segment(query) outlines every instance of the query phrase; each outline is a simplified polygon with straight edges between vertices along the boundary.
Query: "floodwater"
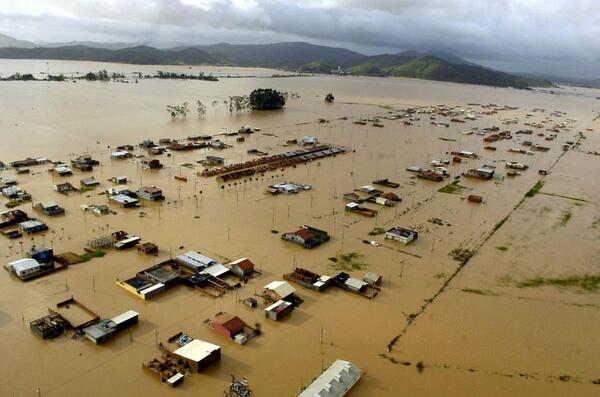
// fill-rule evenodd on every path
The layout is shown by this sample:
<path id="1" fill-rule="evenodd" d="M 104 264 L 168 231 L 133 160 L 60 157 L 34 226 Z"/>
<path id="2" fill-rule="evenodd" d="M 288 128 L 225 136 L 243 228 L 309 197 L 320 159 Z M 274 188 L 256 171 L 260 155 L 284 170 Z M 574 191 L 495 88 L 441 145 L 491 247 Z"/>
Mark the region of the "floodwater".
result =
<path id="1" fill-rule="evenodd" d="M 108 251 L 106 256 L 24 284 L 4 271 L 0 278 L 0 395 L 13 396 L 143 396 L 164 394 L 221 396 L 233 374 L 247 379 L 257 396 L 294 396 L 332 361 L 339 358 L 352 361 L 366 373 L 348 396 L 468 396 L 590 396 L 600 392 L 594 381 L 600 378 L 600 305 L 597 293 L 558 287 L 518 288 L 515 282 L 537 276 L 552 277 L 600 273 L 599 158 L 586 152 L 600 150 L 599 122 L 595 120 L 599 91 L 584 89 L 558 89 L 553 93 L 503 89 L 414 80 L 323 76 L 268 78 L 277 71 L 248 69 L 139 66 L 82 62 L 0 60 L 0 74 L 29 73 L 124 72 L 164 70 L 195 73 L 199 71 L 257 77 L 223 78 L 219 82 L 152 80 L 127 83 L 73 82 L 0 82 L 0 160 L 6 163 L 29 156 L 68 161 L 71 154 L 90 153 L 103 164 L 92 172 L 61 178 L 48 173 L 46 165 L 32 167 L 32 175 L 19 175 L 20 186 L 32 194 L 35 202 L 54 200 L 67 209 L 64 218 L 50 218 L 34 213 L 29 203 L 21 208 L 47 222 L 51 231 L 17 241 L 0 238 L 1 264 L 18 259 L 31 244 L 52 246 L 55 252 L 82 252 L 88 240 L 114 230 L 124 230 L 160 245 L 160 257 L 145 257 L 135 251 Z M 145 302 L 119 288 L 114 280 L 129 278 L 138 271 L 191 248 L 225 262 L 248 256 L 263 272 L 236 292 L 215 300 L 181 285 Z M 367 268 L 351 272 L 359 278 L 368 270 L 383 275 L 382 292 L 372 301 L 333 288 L 321 294 L 296 287 L 304 303 L 284 322 L 265 320 L 261 307 L 254 310 L 237 303 L 298 265 L 321 274 L 335 274 L 328 258 L 348 252 L 359 252 Z M 194 177 L 203 168 L 195 162 L 211 154 L 225 157 L 227 164 L 250 159 L 247 150 L 255 148 L 274 154 L 290 150 L 286 140 L 314 134 L 323 142 L 352 147 L 353 152 L 223 186 L 214 178 Z M 29 332 L 28 322 L 45 314 L 48 308 L 72 295 L 106 319 L 132 308 L 140 313 L 140 323 L 102 346 L 68 336 L 44 342 Z M 174 391 L 142 370 L 142 363 L 161 355 L 155 344 L 180 331 L 223 347 L 220 365 L 189 377 Z M 223 151 L 203 150 L 157 157 L 166 165 L 159 171 L 143 170 L 132 160 L 109 160 L 114 146 L 200 134 L 218 134 L 245 125 L 262 128 L 241 143 L 223 136 L 234 147 Z M 93 174 L 107 188 L 111 176 L 128 175 L 131 187 L 154 184 L 164 190 L 166 202 L 101 217 L 82 213 L 80 205 L 106 203 L 102 190 L 66 197 L 53 191 L 53 184 L 68 180 L 78 187 L 80 179 Z M 498 174 L 505 175 L 504 161 L 520 161 L 531 166 L 518 177 L 484 181 L 464 179 L 459 183 L 469 189 L 460 195 L 437 192 L 445 184 L 416 179 L 404 169 L 412 165 L 424 166 L 457 150 L 474 151 L 483 157 L 447 167 L 452 176 L 484 164 L 497 166 Z M 375 219 L 344 212 L 343 194 L 384 176 L 400 183 L 401 203 L 393 208 L 380 208 Z M 453 124 L 440 115 L 436 121 L 451 123 L 448 128 L 432 126 L 427 113 L 409 127 L 396 120 L 382 120 L 385 128 L 352 124 L 358 117 L 387 114 L 388 110 L 442 104 L 461 107 L 478 114 L 476 120 Z M 281 111 L 229 114 L 222 103 L 228 96 L 246 94 L 261 86 L 300 94 Z M 208 329 L 202 321 L 222 311 L 238 315 L 249 324 L 261 323 L 263 334 L 242 347 Z M 271 230 L 290 231 L 304 223 L 329 231 L 331 241 L 311 251 L 284 242 Z M 562 121 L 576 119 L 550 143 L 540 137 L 514 134 L 525 122 Z M 406 247 L 367 235 L 374 227 L 415 227 L 421 234 L 415 243 Z M 498 151 L 487 151 L 480 135 L 464 135 L 459 132 L 496 126 L 513 132 L 514 140 L 494 143 Z M 287 180 L 312 185 L 312 191 L 272 197 L 263 193 L 271 183 Z M 506 151 L 528 139 L 552 149 L 529 156 Z M 188 101 L 192 110 L 186 120 L 172 121 L 164 106 Z M 538 169 L 550 169 L 542 194 L 521 200 L 540 178 Z M 463 268 L 448 253 L 460 247 L 477 251 Z M 508 105 L 519 108 L 480 116 L 484 109 L 468 103 Z M 579 130 L 586 134 L 579 149 L 563 154 L 562 143 L 575 139 Z M 207 116 L 198 119 L 193 105 L 198 99 L 208 105 Z M 481 206 L 462 199 L 466 193 L 485 197 Z M 329 106 L 322 100 L 331 91 L 337 100 Z M 379 248 L 361 243 L 369 238 L 383 243 Z M 443 227 L 427 221 L 433 217 L 445 221 Z M 188 183 L 174 180 L 176 174 L 189 177 Z M 503 125 L 501 121 L 516 118 L 519 123 Z M 568 114 L 550 116 L 555 109 Z M 387 345 L 400 334 L 390 350 Z M 9 169 L 0 176 L 15 175 Z"/>

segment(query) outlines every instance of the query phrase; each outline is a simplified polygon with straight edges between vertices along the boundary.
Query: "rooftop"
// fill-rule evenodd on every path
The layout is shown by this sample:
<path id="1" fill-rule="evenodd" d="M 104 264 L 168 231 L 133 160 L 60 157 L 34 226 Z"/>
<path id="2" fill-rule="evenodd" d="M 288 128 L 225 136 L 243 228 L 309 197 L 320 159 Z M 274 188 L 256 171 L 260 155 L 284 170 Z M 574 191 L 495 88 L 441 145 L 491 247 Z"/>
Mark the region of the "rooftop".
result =
<path id="1" fill-rule="evenodd" d="M 174 354 L 178 355 L 182 357 L 193 361 L 198 362 L 204 359 L 214 352 L 220 350 L 220 346 L 196 339 L 195 339 L 185 345 L 174 351 Z"/>

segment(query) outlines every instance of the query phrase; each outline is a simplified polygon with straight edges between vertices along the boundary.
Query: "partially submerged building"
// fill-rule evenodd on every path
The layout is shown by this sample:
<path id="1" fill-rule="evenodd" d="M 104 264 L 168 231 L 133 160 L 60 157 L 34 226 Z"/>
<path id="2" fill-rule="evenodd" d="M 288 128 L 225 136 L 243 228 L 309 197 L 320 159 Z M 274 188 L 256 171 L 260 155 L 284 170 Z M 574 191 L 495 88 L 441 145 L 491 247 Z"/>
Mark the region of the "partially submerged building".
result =
<path id="1" fill-rule="evenodd" d="M 181 332 L 168 339 L 170 345 L 168 346 L 161 343 L 161 346 L 169 356 L 175 357 L 182 360 L 186 366 L 193 372 L 200 372 L 207 367 L 216 363 L 220 360 L 221 354 L 221 350 L 220 346 L 204 341 L 198 339 L 194 339 Z"/>
<path id="2" fill-rule="evenodd" d="M 484 180 L 489 180 L 493 178 L 494 176 L 495 171 L 493 168 L 487 167 L 479 167 L 481 168 L 474 169 L 470 169 L 466 172 L 465 176 Z"/>
<path id="3" fill-rule="evenodd" d="M 401 242 L 401 243 L 406 244 L 410 243 L 418 238 L 418 232 L 416 231 L 399 227 L 394 227 L 385 232 L 385 239 L 389 239 Z"/>
<path id="4" fill-rule="evenodd" d="M 297 396 L 299 397 L 341 397 L 346 395 L 350 390 L 360 379 L 362 375 L 362 371 L 349 361 L 337 360 Z"/>
<path id="5" fill-rule="evenodd" d="M 241 258 L 237 260 L 229 263 L 230 268 L 232 273 L 239 277 L 247 277 L 251 275 L 254 271 L 255 267 L 254 263 L 247 258 Z"/>
<path id="6" fill-rule="evenodd" d="M 162 190 L 155 186 L 147 186 L 139 189 L 137 192 L 138 197 L 145 200 L 151 201 L 155 201 L 164 200 L 165 198 L 162 192 Z"/>
<path id="7" fill-rule="evenodd" d="M 311 271 L 301 268 L 296 267 L 292 273 L 284 274 L 284 279 L 302 286 L 309 289 L 319 292 L 323 291 L 329 284 L 331 280 L 331 276 L 325 275 L 320 275 Z"/>
<path id="8" fill-rule="evenodd" d="M 265 294 L 272 298 L 274 300 L 286 300 L 286 298 L 289 298 L 294 294 L 295 290 L 287 281 L 272 281 L 272 282 L 264 286 Z"/>
<path id="9" fill-rule="evenodd" d="M 50 202 L 45 202 L 39 203 L 34 206 L 35 209 L 45 214 L 45 215 L 52 216 L 65 215 L 65 210 L 57 203 L 52 201 Z"/>
<path id="10" fill-rule="evenodd" d="M 41 232 L 47 230 L 48 230 L 48 226 L 43 222 L 37 219 L 33 218 L 23 222 L 18 223 L 19 228 L 25 233 L 30 234 Z"/>
<path id="11" fill-rule="evenodd" d="M 194 251 L 189 251 L 184 254 L 175 257 L 175 261 L 182 266 L 188 269 L 193 272 L 200 272 L 205 269 L 219 263 L 213 259 Z"/>
<path id="12" fill-rule="evenodd" d="M 235 341 L 235 343 L 242 345 L 246 343 L 251 339 L 259 334 L 259 331 L 249 326 L 240 318 L 227 313 L 220 313 L 213 319 L 209 321 L 210 327 L 218 333 L 227 337 Z"/>
<path id="13" fill-rule="evenodd" d="M 282 234 L 281 238 L 285 240 L 293 242 L 297 244 L 301 245 L 306 248 L 313 248 L 327 241 L 329 241 L 330 237 L 327 232 L 307 225 L 304 225 L 294 232 L 290 232 Z"/>
<path id="14" fill-rule="evenodd" d="M 287 301 L 283 300 L 279 300 L 271 305 L 264 309 L 265 317 L 277 321 L 285 317 L 291 313 L 294 309 L 294 305 Z"/>
<path id="15" fill-rule="evenodd" d="M 100 344 L 112 338 L 117 332 L 137 324 L 139 320 L 139 313 L 132 310 L 129 310 L 110 319 L 105 319 L 82 329 L 85 336 L 96 344 Z"/>
<path id="16" fill-rule="evenodd" d="M 139 207 L 140 205 L 138 198 L 134 198 L 124 194 L 117 194 L 109 197 L 109 202 L 116 204 L 122 207 L 123 208 L 132 208 Z"/>

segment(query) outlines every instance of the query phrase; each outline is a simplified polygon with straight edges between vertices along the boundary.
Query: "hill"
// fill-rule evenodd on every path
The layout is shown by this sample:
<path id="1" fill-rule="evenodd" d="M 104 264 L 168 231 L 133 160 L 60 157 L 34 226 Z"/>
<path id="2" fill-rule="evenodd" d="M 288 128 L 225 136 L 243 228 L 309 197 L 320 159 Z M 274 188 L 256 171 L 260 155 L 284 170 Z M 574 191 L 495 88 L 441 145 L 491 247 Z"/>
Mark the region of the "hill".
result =
<path id="1" fill-rule="evenodd" d="M 289 42 L 282 43 L 247 45 L 235 45 L 224 43 L 212 45 L 195 47 L 214 55 L 220 55 L 241 66 L 252 66 L 275 67 L 295 69 L 302 65 L 314 62 L 319 62 L 329 64 L 335 64 L 335 67 L 344 63 L 364 58 L 364 55 L 347 49 L 341 48 L 321 46 L 302 42 Z"/>
<path id="2" fill-rule="evenodd" d="M 181 47 L 170 49 L 159 49 L 147 46 L 137 46 L 117 49 L 97 48 L 80 45 L 58 47 L 12 48 L 0 48 L 0 58 L 30 59 L 80 60 L 151 65 L 168 65 L 179 64 L 198 65 L 202 64 L 277 68 L 310 73 L 330 73 L 340 67 L 348 73 L 353 75 L 410 77 L 414 78 L 504 87 L 527 88 L 533 86 L 553 86 L 549 81 L 514 75 L 482 67 L 454 55 L 440 52 L 436 55 L 413 51 L 409 51 L 397 54 L 386 54 L 367 56 L 347 49 L 314 45 L 301 42 L 248 45 L 234 45 L 225 43 L 203 46 Z"/>
<path id="3" fill-rule="evenodd" d="M 31 42 L 23 40 L 19 40 L 7 35 L 1 34 L 0 32 L 0 48 L 12 47 L 19 48 L 31 48 L 35 46 L 35 44 Z"/>
<path id="4" fill-rule="evenodd" d="M 226 61 L 222 57 L 211 55 L 204 51 L 194 48 L 190 48 L 178 50 L 162 50 L 151 47 L 143 46 L 139 46 L 117 50 L 94 48 L 83 46 L 68 46 L 53 48 L 40 47 L 27 49 L 23 48 L 0 48 L 0 58 L 17 59 L 44 59 L 67 60 L 80 60 L 104 62 L 112 62 L 136 64 L 154 64 L 158 65 L 173 64 L 220 64 Z"/>
<path id="5" fill-rule="evenodd" d="M 470 63 L 453 63 L 431 55 L 415 56 L 411 52 L 385 57 L 379 56 L 371 57 L 349 67 L 348 70 L 349 74 L 384 76 L 405 77 L 422 79 L 502 87 L 511 87 L 524 89 L 534 86 L 548 87 L 553 85 L 550 81 L 523 77 L 493 70 Z"/>

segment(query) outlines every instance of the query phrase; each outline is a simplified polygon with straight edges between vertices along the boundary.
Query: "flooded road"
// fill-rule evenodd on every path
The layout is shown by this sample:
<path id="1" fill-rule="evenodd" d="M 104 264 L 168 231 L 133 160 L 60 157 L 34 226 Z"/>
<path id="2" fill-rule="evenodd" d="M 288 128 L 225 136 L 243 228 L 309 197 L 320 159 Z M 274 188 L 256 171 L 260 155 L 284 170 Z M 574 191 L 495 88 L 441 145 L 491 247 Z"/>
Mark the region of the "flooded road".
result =
<path id="1" fill-rule="evenodd" d="M 66 161 L 74 154 L 89 153 L 102 164 L 93 171 L 62 178 L 47 172 L 49 165 L 33 166 L 31 175 L 18 175 L 20 186 L 32 194 L 34 202 L 56 201 L 68 211 L 64 217 L 52 218 L 34 212 L 29 202 L 19 208 L 46 221 L 51 229 L 46 234 L 14 240 L 0 237 L 2 264 L 18 259 L 32 245 L 53 247 L 55 252 L 83 252 L 87 241 L 111 231 L 125 230 L 159 245 L 159 257 L 144 256 L 135 251 L 108 250 L 105 256 L 24 284 L 6 271 L 0 274 L 0 355 L 0 394 L 4 396 L 159 395 L 169 392 L 191 395 L 221 396 L 233 375 L 247 378 L 257 396 L 294 396 L 336 358 L 352 361 L 366 373 L 348 396 L 444 395 L 587 396 L 600 392 L 594 381 L 600 378 L 599 293 L 559 287 L 518 288 L 519 281 L 535 277 L 558 277 L 600 273 L 599 183 L 600 157 L 586 153 L 600 150 L 600 122 L 593 120 L 600 105 L 595 89 L 557 89 L 555 94 L 404 79 L 323 76 L 271 78 L 277 71 L 260 69 L 161 67 L 77 62 L 0 60 L 0 73 L 4 77 L 15 72 L 84 73 L 103 69 L 122 73 L 168 71 L 234 74 L 258 77 L 222 78 L 219 82 L 142 79 L 138 83 L 64 82 L 0 82 L 0 160 L 6 163 L 30 156 Z M 131 295 L 114 283 L 191 248 L 224 262 L 248 256 L 263 272 L 236 292 L 214 300 L 182 285 L 145 302 Z M 360 279 L 367 270 L 383 276 L 382 290 L 373 301 L 333 288 L 321 294 L 295 286 L 304 303 L 284 322 L 265 320 L 261 306 L 253 311 L 237 301 L 261 292 L 263 286 L 299 266 L 321 274 L 335 274 L 330 257 L 349 252 L 361 253 L 365 268 L 351 273 Z M 79 338 L 63 337 L 44 342 L 29 331 L 29 322 L 72 295 L 106 319 L 130 309 L 140 312 L 140 323 L 101 347 Z M 285 142 L 315 134 L 323 142 L 351 148 L 349 153 L 226 183 L 195 175 L 204 168 L 195 162 L 209 155 L 223 156 L 227 164 L 249 160 L 248 148 L 276 154 L 297 148 Z M 142 370 L 142 364 L 161 354 L 155 344 L 180 331 L 221 346 L 223 355 L 218 366 L 188 377 L 175 392 Z M 110 160 L 115 145 L 135 144 L 137 156 L 147 153 L 136 145 L 144 139 L 183 138 L 199 134 L 216 135 L 245 125 L 262 128 L 239 144 L 234 136 L 221 138 L 234 147 L 223 150 L 204 149 L 157 156 L 165 166 L 159 170 L 143 170 L 135 160 Z M 112 186 L 109 177 L 127 175 L 132 188 L 155 185 L 165 192 L 166 202 L 128 210 L 113 207 L 117 214 L 98 217 L 80 211 L 81 204 L 107 204 L 104 188 Z M 437 191 L 453 179 L 440 183 L 418 179 L 404 169 L 410 166 L 428 167 L 430 160 L 451 158 L 450 151 L 473 151 L 482 157 L 446 166 L 452 177 L 485 164 L 497 166 L 497 177 L 489 182 L 464 177 L 460 195 Z M 402 203 L 390 208 L 364 204 L 380 211 L 374 219 L 344 211 L 343 195 L 380 177 L 398 182 Z M 247 94 L 261 86 L 299 94 L 281 111 L 230 114 L 223 103 L 229 96 Z M 476 115 L 475 119 L 455 124 L 446 116 L 423 112 L 411 125 L 382 118 L 383 128 L 352 123 L 362 117 L 381 116 L 407 108 L 446 104 Z M 208 329 L 202 321 L 222 311 L 238 315 L 249 324 L 262 323 L 263 334 L 242 347 Z M 332 240 L 312 251 L 281 241 L 280 234 L 305 224 L 329 231 Z M 417 242 L 406 246 L 367 234 L 376 227 L 388 229 L 396 225 L 420 231 Z M 104 185 L 94 191 L 66 196 L 54 192 L 53 185 L 67 180 L 79 187 L 79 179 L 93 175 Z M 481 135 L 460 133 L 495 126 L 512 131 L 514 139 L 495 142 L 496 151 L 487 151 Z M 269 184 L 288 180 L 313 186 L 311 190 L 293 195 L 268 196 L 264 193 Z M 188 101 L 192 110 L 186 120 L 172 121 L 164 107 Z M 507 152 L 528 139 L 551 149 L 531 155 Z M 550 142 L 536 134 L 566 119 L 575 119 Z M 505 161 L 521 161 L 531 168 L 515 178 L 506 177 Z M 550 170 L 540 194 L 524 199 L 525 194 L 541 179 L 538 169 Z M 448 254 L 458 248 L 477 251 L 463 266 Z M 532 135 L 515 135 L 516 131 L 545 120 L 545 125 Z M 580 146 L 564 154 L 562 144 L 578 139 L 578 132 L 585 133 Z M 193 104 L 199 99 L 208 106 L 206 117 L 197 118 Z M 468 193 L 485 197 L 482 206 L 466 201 Z M 324 104 L 323 97 L 330 91 L 336 96 L 335 104 Z M 364 239 L 380 241 L 380 248 L 361 243 Z M 433 126 L 431 116 L 450 127 Z M 16 174 L 11 168 L 0 173 L 2 177 Z M 188 182 L 176 181 L 175 175 L 187 176 Z M 490 112 L 505 105 L 518 108 Z"/>

